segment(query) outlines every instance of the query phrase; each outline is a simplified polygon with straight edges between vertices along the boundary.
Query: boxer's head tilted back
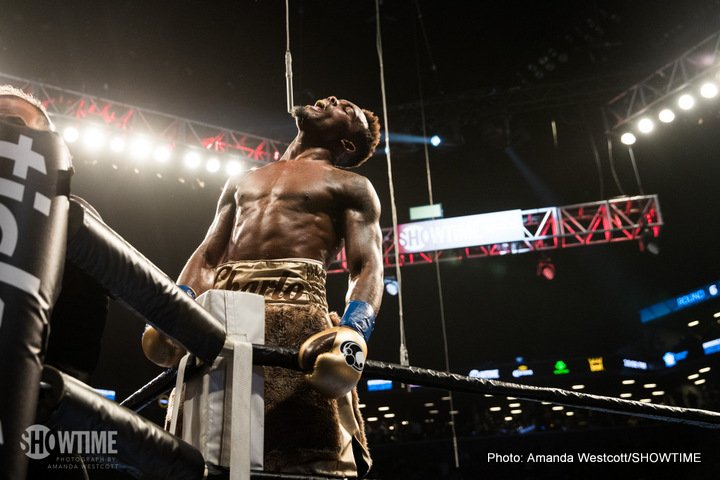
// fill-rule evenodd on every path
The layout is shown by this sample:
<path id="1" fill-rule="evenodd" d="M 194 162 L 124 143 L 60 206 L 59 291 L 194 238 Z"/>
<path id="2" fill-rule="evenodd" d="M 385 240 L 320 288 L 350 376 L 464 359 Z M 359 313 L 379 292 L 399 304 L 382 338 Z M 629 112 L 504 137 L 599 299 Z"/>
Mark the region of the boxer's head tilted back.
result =
<path id="1" fill-rule="evenodd" d="M 334 154 L 334 164 L 339 167 L 352 168 L 359 166 L 370 158 L 379 142 L 380 136 L 380 125 L 377 116 L 372 112 L 361 108 L 349 101 L 331 96 L 324 99 L 317 100 L 314 105 L 296 106 L 292 113 L 295 118 L 300 132 L 303 136 L 303 143 L 309 147 L 320 147 L 330 149 Z"/>
<path id="2" fill-rule="evenodd" d="M 45 109 L 39 101 L 31 95 L 17 88 L 10 85 L 0 85 L 0 119 L 18 124 L 39 130 L 53 131 L 54 127 Z"/>

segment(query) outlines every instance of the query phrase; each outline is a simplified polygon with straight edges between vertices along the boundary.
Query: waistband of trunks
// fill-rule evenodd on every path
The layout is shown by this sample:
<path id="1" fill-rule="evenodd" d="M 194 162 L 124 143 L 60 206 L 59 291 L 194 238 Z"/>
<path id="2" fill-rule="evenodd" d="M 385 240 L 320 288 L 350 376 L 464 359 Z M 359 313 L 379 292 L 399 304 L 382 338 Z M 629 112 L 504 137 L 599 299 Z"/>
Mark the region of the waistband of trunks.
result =
<path id="1" fill-rule="evenodd" d="M 285 258 L 287 259 L 257 260 L 243 260 L 224 263 L 216 268 L 213 288 L 226 290 L 241 291 L 263 295 L 267 304 L 306 305 L 314 305 L 319 306 L 327 310 L 327 305 L 325 285 L 327 273 L 320 262 L 308 259 Z"/>

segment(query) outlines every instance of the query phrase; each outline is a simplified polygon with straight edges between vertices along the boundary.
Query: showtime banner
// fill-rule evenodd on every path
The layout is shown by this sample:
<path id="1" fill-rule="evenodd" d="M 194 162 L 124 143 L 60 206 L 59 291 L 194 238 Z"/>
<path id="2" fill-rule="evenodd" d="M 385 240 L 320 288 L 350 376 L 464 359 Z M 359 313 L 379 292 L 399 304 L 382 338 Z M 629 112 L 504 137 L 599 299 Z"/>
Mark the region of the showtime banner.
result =
<path id="1" fill-rule="evenodd" d="M 521 241 L 525 238 L 521 210 L 513 210 L 427 221 L 398 225 L 398 231 L 399 253 L 403 254 L 424 252 Z"/>

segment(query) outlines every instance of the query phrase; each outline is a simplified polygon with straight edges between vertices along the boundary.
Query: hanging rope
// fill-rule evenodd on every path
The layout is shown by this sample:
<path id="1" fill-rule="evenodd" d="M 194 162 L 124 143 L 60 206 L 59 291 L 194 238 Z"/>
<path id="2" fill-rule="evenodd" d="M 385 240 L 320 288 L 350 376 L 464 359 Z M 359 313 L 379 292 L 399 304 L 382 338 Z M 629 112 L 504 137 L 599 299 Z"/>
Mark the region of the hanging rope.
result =
<path id="1" fill-rule="evenodd" d="M 424 105 L 424 99 L 419 57 L 418 51 L 416 42 L 415 54 L 416 52 L 416 67 L 422 131 L 429 202 L 430 206 L 434 204 L 431 169 L 427 136 L 426 119 Z M 439 251 L 434 251 L 434 263 L 438 290 L 438 294 L 445 366 L 446 371 L 450 371 L 449 353 L 444 303 L 444 299 L 439 260 Z M 451 430 L 455 468 L 459 468 L 459 454 L 457 437 L 455 423 L 455 412 L 453 395 L 452 391 L 448 391 Z M 429 53 L 429 47 L 422 20 L 422 15 L 418 1 L 415 1 L 417 16 L 425 41 Z M 433 62 L 433 71 L 436 70 Z"/>
<path id="2" fill-rule="evenodd" d="M 288 113 L 292 113 L 292 111 L 294 104 L 293 77 L 292 70 L 292 57 L 290 49 L 290 41 L 289 18 L 290 14 L 289 7 L 289 0 L 285 0 L 286 18 L 286 41 L 285 64 L 286 88 L 286 92 L 287 109 Z"/>
<path id="3" fill-rule="evenodd" d="M 385 84 L 381 29 L 380 22 L 380 11 L 379 0 L 375 0 L 376 18 L 376 44 L 379 64 L 384 126 L 385 144 L 385 151 L 386 155 L 391 207 L 394 249 L 394 256 L 396 275 L 398 286 L 399 319 L 400 341 L 400 364 L 405 366 L 409 365 L 409 357 L 406 342 L 403 309 L 401 267 L 400 269 L 399 247 L 397 235 L 397 213 L 392 173 L 392 169 L 387 109 L 387 101 Z"/>

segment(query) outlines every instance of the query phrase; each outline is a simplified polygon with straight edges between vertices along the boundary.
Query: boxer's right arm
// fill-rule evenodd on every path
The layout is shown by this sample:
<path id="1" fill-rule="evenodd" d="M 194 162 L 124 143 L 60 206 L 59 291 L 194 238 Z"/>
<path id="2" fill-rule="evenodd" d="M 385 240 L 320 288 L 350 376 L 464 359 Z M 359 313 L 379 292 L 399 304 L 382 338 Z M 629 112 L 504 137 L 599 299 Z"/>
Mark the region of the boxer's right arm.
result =
<path id="1" fill-rule="evenodd" d="M 220 264 L 226 251 L 234 223 L 236 208 L 235 197 L 235 183 L 231 178 L 226 184 L 218 203 L 215 217 L 203 241 L 190 257 L 179 276 L 177 283 L 191 288 L 197 296 L 213 287 L 215 267 Z M 183 347 L 153 327 L 149 325 L 143 334 L 142 341 L 142 348 L 147 358 L 158 365 L 165 367 L 175 366 L 186 352 Z"/>

